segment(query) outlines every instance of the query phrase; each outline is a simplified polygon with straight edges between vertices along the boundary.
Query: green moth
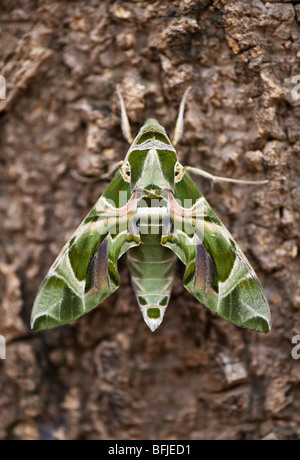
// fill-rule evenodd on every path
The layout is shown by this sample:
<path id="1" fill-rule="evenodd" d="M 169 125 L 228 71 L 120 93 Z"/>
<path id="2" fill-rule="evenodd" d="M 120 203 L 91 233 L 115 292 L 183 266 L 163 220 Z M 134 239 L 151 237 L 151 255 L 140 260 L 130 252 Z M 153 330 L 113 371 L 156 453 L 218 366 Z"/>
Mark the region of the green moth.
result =
<path id="1" fill-rule="evenodd" d="M 269 307 L 261 285 L 252 267 L 239 247 L 195 185 L 187 170 L 194 172 L 214 180 L 222 180 L 244 183 L 259 183 L 217 177 L 198 169 L 185 167 L 178 162 L 175 147 L 182 134 L 184 106 L 190 87 L 186 90 L 180 106 L 173 143 L 163 127 L 154 119 L 148 119 L 132 141 L 125 105 L 119 87 L 117 87 L 122 113 L 122 131 L 131 145 L 115 176 L 90 212 L 64 247 L 42 283 L 33 307 L 31 325 L 36 330 L 48 329 L 65 324 L 80 317 L 98 306 L 119 287 L 118 259 L 126 253 L 133 288 L 144 319 L 152 332 L 161 324 L 170 299 L 176 265 L 179 258 L 186 267 L 182 284 L 199 302 L 218 315 L 236 325 L 265 333 L 270 330 L 271 324 Z"/>

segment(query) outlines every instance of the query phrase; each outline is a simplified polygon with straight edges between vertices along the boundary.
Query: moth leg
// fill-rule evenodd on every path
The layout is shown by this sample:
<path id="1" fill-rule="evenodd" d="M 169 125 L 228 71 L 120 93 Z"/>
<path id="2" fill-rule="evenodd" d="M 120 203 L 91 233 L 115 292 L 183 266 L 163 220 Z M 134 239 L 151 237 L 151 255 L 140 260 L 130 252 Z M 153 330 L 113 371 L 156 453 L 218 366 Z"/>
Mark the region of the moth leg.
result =
<path id="1" fill-rule="evenodd" d="M 116 171 L 118 169 L 123 165 L 124 161 L 122 160 L 118 162 L 117 162 L 111 166 L 107 173 L 103 174 L 98 178 L 102 180 L 104 179 L 108 179 L 111 178 L 111 177 Z"/>
<path id="2" fill-rule="evenodd" d="M 132 139 L 130 124 L 128 118 L 124 101 L 122 94 L 121 95 L 120 85 L 116 85 L 118 86 L 116 87 L 120 105 L 121 111 L 121 126 L 122 132 L 125 138 L 130 144 L 133 142 L 133 137 Z"/>
<path id="3" fill-rule="evenodd" d="M 71 176 L 77 181 L 81 183 L 95 183 L 99 181 L 99 177 L 90 177 L 82 176 L 75 170 L 71 169 L 70 172 Z"/>
<path id="4" fill-rule="evenodd" d="M 70 173 L 73 178 L 79 182 L 84 183 L 95 183 L 100 181 L 101 180 L 109 179 L 115 172 L 118 168 L 122 166 L 124 162 L 123 163 L 123 160 L 112 165 L 108 172 L 96 177 L 88 177 L 80 175 L 77 171 L 72 169 Z"/>
<path id="5" fill-rule="evenodd" d="M 247 180 L 243 180 L 237 179 L 218 176 L 216 176 L 212 174 L 198 168 L 188 166 L 184 168 L 185 170 L 190 172 L 201 176 L 211 180 L 214 182 L 225 182 L 241 184 L 257 184 L 255 185 L 262 184 L 266 184 L 270 181 L 266 180 L 256 181 Z"/>
<path id="6" fill-rule="evenodd" d="M 174 134 L 173 140 L 172 142 L 175 147 L 177 143 L 178 143 L 182 136 L 184 127 L 184 112 L 186 100 L 189 93 L 192 87 L 190 85 L 185 91 L 182 98 L 180 105 L 177 119 Z"/>

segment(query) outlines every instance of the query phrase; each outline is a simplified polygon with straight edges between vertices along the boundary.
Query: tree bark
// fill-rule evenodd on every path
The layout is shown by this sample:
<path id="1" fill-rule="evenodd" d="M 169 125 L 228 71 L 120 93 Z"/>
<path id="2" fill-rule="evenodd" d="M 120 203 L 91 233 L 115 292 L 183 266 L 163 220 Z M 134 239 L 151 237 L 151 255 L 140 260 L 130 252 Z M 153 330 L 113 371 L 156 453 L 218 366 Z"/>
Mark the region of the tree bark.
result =
<path id="1" fill-rule="evenodd" d="M 0 360 L 0 439 L 300 439 L 300 368 L 292 338 L 300 333 L 300 269 L 299 265 L 300 191 L 300 102 L 294 77 L 299 75 L 300 6 L 290 1 L 231 0 L 119 1 L 43 1 L 25 0 L 14 2 L 3 0 L 0 6 L 0 73 L 6 79 L 6 99 L 0 100 L 0 218 L 0 333 L 6 340 L 6 360 Z M 122 283 L 120 289 L 93 312 L 67 326 L 50 331 L 35 333 L 30 330 L 29 321 L 33 301 L 44 276 L 63 245 L 107 186 L 107 181 L 91 184 L 80 183 L 71 173 L 99 176 L 124 157 L 128 148 L 120 129 L 120 115 L 115 88 L 120 83 L 134 134 L 148 117 L 155 117 L 172 134 L 179 102 L 186 86 L 193 85 L 187 105 L 184 136 L 177 150 L 182 164 L 201 168 L 217 175 L 255 180 L 269 179 L 269 184 L 260 186 L 212 185 L 205 179 L 196 179 L 198 186 L 248 256 L 264 287 L 272 311 L 273 329 L 267 336 L 238 328 L 208 312 L 182 286 L 182 267 L 178 268 L 173 294 L 162 325 L 153 333 L 145 326 L 131 287 L 126 261 L 122 259 L 119 264 Z"/>

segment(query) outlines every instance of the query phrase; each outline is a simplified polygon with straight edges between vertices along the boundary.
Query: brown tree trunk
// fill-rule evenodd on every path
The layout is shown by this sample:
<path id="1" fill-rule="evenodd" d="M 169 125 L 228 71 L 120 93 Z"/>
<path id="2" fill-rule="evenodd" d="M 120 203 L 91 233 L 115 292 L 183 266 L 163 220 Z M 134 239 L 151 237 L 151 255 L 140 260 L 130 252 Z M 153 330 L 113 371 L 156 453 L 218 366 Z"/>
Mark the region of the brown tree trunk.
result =
<path id="1" fill-rule="evenodd" d="M 0 439 L 300 439 L 300 362 L 292 357 L 292 338 L 300 333 L 300 269 L 299 265 L 300 191 L 300 105 L 294 77 L 299 74 L 299 30 L 300 6 L 291 1 L 229 0 L 122 1 L 2 0 L 0 7 L 0 74 L 6 78 L 6 99 L 0 100 L 0 226 L 0 334 L 6 338 L 6 360 L 0 361 Z M 45 332 L 33 333 L 29 326 L 31 308 L 40 283 L 60 249 L 106 187 L 108 183 L 84 184 L 75 179 L 72 170 L 81 175 L 100 175 L 125 156 L 128 147 L 121 134 L 119 110 L 115 89 L 117 82 L 121 85 L 134 134 L 148 116 L 155 117 L 172 133 L 179 101 L 187 85 L 193 85 L 186 112 L 185 133 L 177 152 L 183 165 L 197 166 L 219 175 L 251 179 L 270 179 L 267 186 L 212 185 L 204 179 L 196 182 L 213 207 L 245 251 L 263 284 L 272 310 L 273 328 L 267 336 L 237 328 L 207 311 L 182 286 L 182 268 L 178 269 L 173 295 L 162 325 L 154 334 L 145 326 L 131 287 L 125 259 L 120 261 L 121 288 L 100 307 L 71 325 Z"/>

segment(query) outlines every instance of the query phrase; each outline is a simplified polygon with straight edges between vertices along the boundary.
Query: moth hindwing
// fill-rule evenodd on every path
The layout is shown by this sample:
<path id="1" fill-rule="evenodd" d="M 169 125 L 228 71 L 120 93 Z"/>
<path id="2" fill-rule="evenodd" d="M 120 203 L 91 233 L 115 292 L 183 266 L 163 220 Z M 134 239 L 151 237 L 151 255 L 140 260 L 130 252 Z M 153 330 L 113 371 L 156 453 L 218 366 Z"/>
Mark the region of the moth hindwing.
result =
<path id="1" fill-rule="evenodd" d="M 181 260 L 186 266 L 183 283 L 186 288 L 198 301 L 218 315 L 236 325 L 268 333 L 271 324 L 269 307 L 261 285 L 248 260 L 202 195 L 187 172 L 178 161 L 175 150 L 164 128 L 155 119 L 148 119 L 140 130 L 133 142 L 120 169 L 101 197 L 67 243 L 50 269 L 41 286 L 34 304 L 31 325 L 36 330 L 47 329 L 62 325 L 78 318 L 98 306 L 120 286 L 117 261 L 126 252 L 134 292 L 145 321 L 153 332 L 161 323 L 170 299 L 177 259 Z M 182 106 L 176 127 L 176 140 L 181 136 L 182 122 Z M 132 139 L 127 122 L 125 136 Z"/>

